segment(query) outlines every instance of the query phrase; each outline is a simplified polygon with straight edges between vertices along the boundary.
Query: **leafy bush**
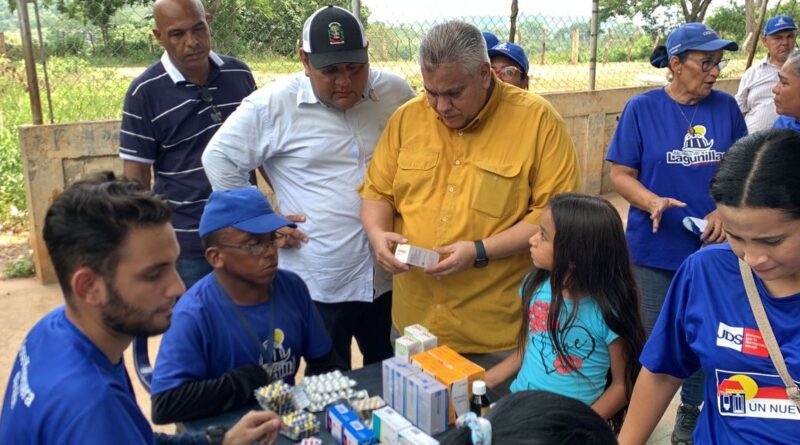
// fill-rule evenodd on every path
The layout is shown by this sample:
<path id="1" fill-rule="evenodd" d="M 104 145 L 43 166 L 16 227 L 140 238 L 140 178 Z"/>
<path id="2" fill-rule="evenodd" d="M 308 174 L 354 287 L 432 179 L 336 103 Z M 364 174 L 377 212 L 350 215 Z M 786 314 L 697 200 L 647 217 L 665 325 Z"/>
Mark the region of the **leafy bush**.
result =
<path id="1" fill-rule="evenodd" d="M 33 276 L 35 273 L 35 266 L 30 254 L 20 255 L 20 256 L 6 264 L 3 275 L 5 279 L 22 278 Z"/>

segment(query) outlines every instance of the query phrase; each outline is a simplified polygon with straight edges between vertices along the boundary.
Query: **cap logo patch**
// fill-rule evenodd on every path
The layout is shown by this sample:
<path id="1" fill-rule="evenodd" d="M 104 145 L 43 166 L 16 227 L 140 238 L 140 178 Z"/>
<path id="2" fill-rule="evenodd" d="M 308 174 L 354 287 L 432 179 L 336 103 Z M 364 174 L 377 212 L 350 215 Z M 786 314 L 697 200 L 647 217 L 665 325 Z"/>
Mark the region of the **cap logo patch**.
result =
<path id="1" fill-rule="evenodd" d="M 785 20 L 782 18 L 780 18 L 777 23 L 779 25 L 781 25 L 786 24 Z"/>
<path id="2" fill-rule="evenodd" d="M 330 45 L 335 45 L 344 44 L 345 42 L 344 30 L 339 22 L 332 22 L 328 24 L 328 30 L 327 32 Z"/>

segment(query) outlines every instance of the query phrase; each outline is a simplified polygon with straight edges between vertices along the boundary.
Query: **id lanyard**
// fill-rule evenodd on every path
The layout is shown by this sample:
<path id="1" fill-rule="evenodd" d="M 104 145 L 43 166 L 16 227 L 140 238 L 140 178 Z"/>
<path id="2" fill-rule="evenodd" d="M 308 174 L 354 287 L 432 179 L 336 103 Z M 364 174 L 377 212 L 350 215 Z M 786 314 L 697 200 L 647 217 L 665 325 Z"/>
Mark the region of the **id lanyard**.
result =
<path id="1" fill-rule="evenodd" d="M 270 322 L 268 326 L 269 337 L 268 347 L 264 347 L 263 343 L 259 338 L 246 318 L 237 305 L 220 284 L 217 277 L 214 273 L 214 278 L 218 287 L 242 325 L 258 347 L 260 352 L 260 358 L 259 363 L 266 371 L 271 382 L 278 378 L 272 364 L 274 355 L 275 329 L 273 305 L 274 295 L 270 295 L 268 302 L 268 309 Z"/>

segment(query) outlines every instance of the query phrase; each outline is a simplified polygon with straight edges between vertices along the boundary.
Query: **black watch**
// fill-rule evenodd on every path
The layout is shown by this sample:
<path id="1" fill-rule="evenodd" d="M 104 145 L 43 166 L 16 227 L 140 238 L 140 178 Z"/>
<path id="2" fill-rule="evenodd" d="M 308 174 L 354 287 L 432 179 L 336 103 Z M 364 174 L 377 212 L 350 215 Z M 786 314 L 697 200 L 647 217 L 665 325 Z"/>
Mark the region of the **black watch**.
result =
<path id="1" fill-rule="evenodd" d="M 227 428 L 220 426 L 213 425 L 206 428 L 206 435 L 209 441 L 209 445 L 222 445 Z"/>
<path id="2" fill-rule="evenodd" d="M 476 249 L 476 258 L 474 262 L 474 268 L 482 268 L 487 266 L 489 262 L 489 258 L 488 257 L 482 239 L 474 241 Z"/>

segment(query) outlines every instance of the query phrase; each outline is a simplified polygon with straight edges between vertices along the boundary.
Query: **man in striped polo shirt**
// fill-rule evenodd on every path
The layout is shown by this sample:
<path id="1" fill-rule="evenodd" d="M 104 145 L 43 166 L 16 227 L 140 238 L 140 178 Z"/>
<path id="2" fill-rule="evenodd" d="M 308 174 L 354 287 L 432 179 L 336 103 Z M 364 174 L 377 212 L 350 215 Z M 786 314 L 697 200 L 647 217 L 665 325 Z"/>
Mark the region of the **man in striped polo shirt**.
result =
<path id="1" fill-rule="evenodd" d="M 205 146 L 217 130 L 243 99 L 255 90 L 255 81 L 247 65 L 240 60 L 210 52 L 208 17 L 200 0 L 157 0 L 152 13 L 155 21 L 154 36 L 165 51 L 161 58 L 131 83 L 125 99 L 120 136 L 120 155 L 124 163 L 124 175 L 148 186 L 152 183 L 154 192 L 165 195 L 174 208 L 173 224 L 181 250 L 177 271 L 188 287 L 212 270 L 206 261 L 197 230 L 200 217 L 211 188 L 202 167 L 201 158 Z"/>

